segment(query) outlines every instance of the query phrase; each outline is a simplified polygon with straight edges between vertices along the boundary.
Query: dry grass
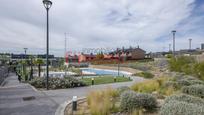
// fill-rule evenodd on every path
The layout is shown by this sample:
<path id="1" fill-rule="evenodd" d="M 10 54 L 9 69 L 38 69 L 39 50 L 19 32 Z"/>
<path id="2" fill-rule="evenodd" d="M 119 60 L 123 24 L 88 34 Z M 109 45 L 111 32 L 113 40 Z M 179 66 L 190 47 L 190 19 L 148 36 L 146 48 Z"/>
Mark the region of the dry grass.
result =
<path id="1" fill-rule="evenodd" d="M 91 115 L 108 115 L 110 114 L 112 109 L 115 109 L 115 99 L 118 95 L 117 91 L 114 90 L 110 88 L 105 89 L 107 90 L 99 91 L 94 91 L 88 94 L 87 99 L 88 104 L 90 111 Z"/>
<path id="2" fill-rule="evenodd" d="M 164 83 L 166 80 L 167 82 L 167 78 L 165 77 L 162 77 L 158 78 L 150 80 L 145 81 L 140 83 L 135 83 L 137 84 L 132 85 L 131 89 L 137 92 L 146 93 L 151 93 L 155 91 L 159 91 L 161 87 Z"/>

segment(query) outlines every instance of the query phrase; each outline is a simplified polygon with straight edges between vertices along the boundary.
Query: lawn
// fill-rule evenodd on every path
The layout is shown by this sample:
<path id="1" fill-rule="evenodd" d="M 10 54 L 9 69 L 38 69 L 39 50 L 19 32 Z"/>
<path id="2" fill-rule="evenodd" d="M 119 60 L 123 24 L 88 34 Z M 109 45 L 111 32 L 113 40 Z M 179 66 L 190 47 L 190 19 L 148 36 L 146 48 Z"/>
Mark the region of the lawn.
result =
<path id="1" fill-rule="evenodd" d="M 113 83 L 114 83 L 114 76 L 101 76 L 99 77 L 94 77 L 94 85 L 102 84 Z M 116 82 L 122 82 L 133 81 L 127 77 L 123 77 L 119 76 L 121 77 L 116 77 Z M 92 83 L 92 78 L 84 78 L 80 80 L 82 80 L 82 81 L 89 85 L 93 84 Z"/>

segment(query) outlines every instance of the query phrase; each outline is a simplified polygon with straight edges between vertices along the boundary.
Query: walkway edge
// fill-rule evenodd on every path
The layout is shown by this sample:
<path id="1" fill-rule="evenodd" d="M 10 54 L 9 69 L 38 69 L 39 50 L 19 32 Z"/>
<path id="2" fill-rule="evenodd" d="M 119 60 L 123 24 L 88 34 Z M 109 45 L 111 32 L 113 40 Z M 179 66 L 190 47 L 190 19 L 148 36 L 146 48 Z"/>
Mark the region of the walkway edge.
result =
<path id="1" fill-rule="evenodd" d="M 72 100 L 68 100 L 68 101 L 63 102 L 65 103 L 60 104 L 60 105 L 57 109 L 55 113 L 55 115 L 64 115 L 64 112 L 66 108 L 66 106 L 72 103 Z M 80 100 L 85 99 L 87 97 L 82 97 L 77 100 L 77 101 Z"/>

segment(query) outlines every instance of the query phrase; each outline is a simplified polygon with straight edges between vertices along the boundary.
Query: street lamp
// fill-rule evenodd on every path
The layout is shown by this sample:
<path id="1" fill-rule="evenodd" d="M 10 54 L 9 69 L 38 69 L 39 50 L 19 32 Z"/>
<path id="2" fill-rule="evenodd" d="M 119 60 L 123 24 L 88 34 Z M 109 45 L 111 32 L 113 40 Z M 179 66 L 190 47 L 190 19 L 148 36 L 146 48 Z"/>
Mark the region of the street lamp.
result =
<path id="1" fill-rule="evenodd" d="M 25 53 L 25 60 L 26 58 L 26 53 L 28 48 L 23 48 Z"/>
<path id="2" fill-rule="evenodd" d="M 48 60 L 49 56 L 48 58 L 49 54 L 49 9 L 51 8 L 52 4 L 53 3 L 49 0 L 43 0 L 44 7 L 46 8 L 47 14 L 47 40 L 46 47 L 47 45 L 46 52 L 46 87 L 48 91 L 49 87 L 48 84 L 49 72 L 49 64 Z"/>
<path id="3" fill-rule="evenodd" d="M 172 30 L 173 36 L 173 55 L 175 58 L 175 36 L 176 30 Z"/>
<path id="4" fill-rule="evenodd" d="M 192 39 L 189 39 L 189 50 L 191 50 L 191 47 Z"/>

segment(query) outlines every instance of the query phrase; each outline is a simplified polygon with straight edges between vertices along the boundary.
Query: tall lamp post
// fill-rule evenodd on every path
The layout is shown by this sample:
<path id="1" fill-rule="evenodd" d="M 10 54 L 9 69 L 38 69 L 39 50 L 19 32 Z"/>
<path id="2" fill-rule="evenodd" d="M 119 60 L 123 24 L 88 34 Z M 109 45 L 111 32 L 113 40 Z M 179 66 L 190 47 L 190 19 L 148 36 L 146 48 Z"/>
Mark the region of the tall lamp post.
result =
<path id="1" fill-rule="evenodd" d="M 26 58 L 27 60 L 27 53 L 26 55 L 27 51 L 28 48 L 23 48 L 25 53 L 24 56 L 25 54 L 25 63 L 23 65 L 23 69 L 25 77 L 26 82 L 27 80 L 26 69 L 27 69 L 26 65 L 27 61 Z"/>
<path id="2" fill-rule="evenodd" d="M 27 56 L 26 57 L 27 49 L 29 48 L 23 48 L 25 53 L 25 60 Z"/>
<path id="3" fill-rule="evenodd" d="M 44 7 L 46 8 L 47 14 L 47 40 L 46 47 L 47 45 L 46 50 L 46 87 L 47 91 L 49 88 L 48 84 L 49 72 L 49 61 L 48 63 L 49 59 L 48 61 L 49 55 L 49 9 L 51 8 L 52 4 L 53 3 L 49 0 L 43 0 Z"/>
<path id="4" fill-rule="evenodd" d="M 64 59 L 65 65 L 65 78 L 67 75 L 67 64 L 66 66 L 67 62 L 66 64 L 66 58 L 67 54 L 66 56 L 67 52 L 67 33 L 65 33 L 65 61 Z M 68 54 L 68 56 L 69 56 L 69 55 Z"/>
<path id="5" fill-rule="evenodd" d="M 192 39 L 189 39 L 189 50 L 191 50 L 191 47 Z"/>
<path id="6" fill-rule="evenodd" d="M 176 30 L 172 30 L 173 36 L 173 55 L 175 58 L 175 36 Z"/>

